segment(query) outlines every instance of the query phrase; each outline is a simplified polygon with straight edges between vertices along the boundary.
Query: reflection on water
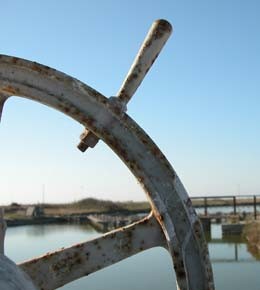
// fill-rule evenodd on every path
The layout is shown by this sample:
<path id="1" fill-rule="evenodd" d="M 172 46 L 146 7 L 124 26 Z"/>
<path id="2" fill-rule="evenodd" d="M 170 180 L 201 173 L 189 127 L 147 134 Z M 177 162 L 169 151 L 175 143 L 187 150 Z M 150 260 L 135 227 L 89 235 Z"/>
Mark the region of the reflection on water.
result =
<path id="1" fill-rule="evenodd" d="M 18 227 L 14 227 L 8 228 L 6 237 L 5 242 L 5 246 L 7 255 L 12 259 L 20 262 L 32 257 L 41 255 L 47 252 L 52 251 L 59 248 L 71 246 L 73 244 L 95 238 L 99 235 L 94 229 L 88 226 L 76 225 L 65 225 L 31 225 Z M 19 244 L 19 247 L 16 246 Z"/>
<path id="2" fill-rule="evenodd" d="M 27 226 L 26 229 L 26 235 L 30 237 L 36 237 L 38 236 L 43 237 L 47 235 L 52 235 L 56 233 L 58 231 L 65 230 L 65 233 L 68 229 L 70 232 L 70 226 L 69 229 L 67 225 L 54 225 L 52 226 Z M 78 227 L 78 231 L 80 232 L 85 231 L 89 233 L 93 233 L 96 234 L 95 230 L 89 225 L 81 225 Z M 77 225 L 73 225 L 76 227 L 76 232 L 77 230 Z"/>
<path id="3" fill-rule="evenodd" d="M 156 248 L 144 252 L 98 272 L 60 288 L 64 290 L 83 290 L 87 289 L 98 290 L 109 289 L 142 290 L 146 289 L 153 290 L 157 289 L 168 290 L 176 289 L 175 282 L 175 278 L 170 257 L 165 249 Z M 248 252 L 246 243 L 240 237 L 233 237 L 223 238 L 221 234 L 221 225 L 212 225 L 211 236 L 207 237 L 208 241 L 210 254 L 213 266 L 216 289 L 227 290 L 243 290 L 249 288 L 252 290 L 260 290 L 260 262 Z M 7 232 L 6 243 L 6 254 L 12 259 L 16 261 L 22 261 L 30 258 L 58 248 L 69 246 L 75 243 L 91 239 L 100 235 L 90 227 L 79 225 L 36 225 L 34 226 L 28 226 L 9 228 Z"/>
<path id="4" fill-rule="evenodd" d="M 256 262 L 256 260 L 251 254 L 248 250 L 247 245 L 241 236 L 228 236 L 222 237 L 221 226 L 220 224 L 212 226 L 212 230 L 211 237 L 207 237 L 209 249 L 211 256 L 211 260 L 213 263 L 242 262 Z"/>

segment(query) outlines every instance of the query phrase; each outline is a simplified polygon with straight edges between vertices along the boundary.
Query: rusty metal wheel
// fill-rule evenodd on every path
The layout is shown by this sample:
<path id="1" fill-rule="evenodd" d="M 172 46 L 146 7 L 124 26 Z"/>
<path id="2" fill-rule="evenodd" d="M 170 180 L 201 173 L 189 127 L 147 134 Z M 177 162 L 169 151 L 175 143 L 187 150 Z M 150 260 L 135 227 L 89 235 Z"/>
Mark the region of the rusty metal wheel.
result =
<path id="1" fill-rule="evenodd" d="M 103 140 L 121 159 L 138 180 L 146 193 L 152 209 L 151 214 L 145 218 L 128 226 L 110 232 L 99 238 L 48 254 L 18 265 L 31 279 L 36 287 L 40 289 L 51 290 L 110 265 L 139 252 L 153 247 L 160 246 L 168 250 L 172 258 L 178 286 L 182 290 L 205 290 L 214 289 L 212 273 L 207 247 L 200 222 L 193 208 L 190 200 L 180 180 L 170 164 L 162 153 L 150 138 L 126 113 L 126 104 L 132 96 L 168 38 L 171 32 L 171 25 L 166 20 L 158 20 L 153 25 L 126 79 L 118 93 L 118 97 L 107 98 L 95 90 L 75 79 L 51 68 L 29 61 L 14 57 L 0 55 L 0 102 L 3 106 L 6 99 L 12 95 L 29 98 L 58 110 L 84 125 L 86 131 L 83 135 L 79 148 L 83 151 L 88 147 L 94 147 L 99 139 Z M 3 279 L 0 274 L 0 286 Z"/>

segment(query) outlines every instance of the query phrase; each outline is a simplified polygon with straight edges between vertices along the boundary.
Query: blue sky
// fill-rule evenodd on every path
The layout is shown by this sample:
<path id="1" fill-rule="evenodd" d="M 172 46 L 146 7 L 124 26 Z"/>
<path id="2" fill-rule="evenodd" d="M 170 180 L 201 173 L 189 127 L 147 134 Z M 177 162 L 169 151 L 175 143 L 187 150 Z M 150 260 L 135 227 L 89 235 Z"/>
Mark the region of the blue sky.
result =
<path id="1" fill-rule="evenodd" d="M 260 55 L 260 1 L 245 1 L 205 1 L 119 1 L 115 0 L 91 1 L 17 1 L 0 1 L 1 7 L 0 30 L 1 53 L 25 58 L 53 67 L 79 79 L 107 96 L 116 94 L 152 22 L 159 18 L 166 18 L 174 27 L 174 32 L 162 52 L 128 106 L 128 112 L 154 140 L 165 154 L 179 175 L 190 195 L 260 194 L 260 142 L 259 136 L 260 120 Z M 60 113 L 31 101 L 14 97 L 9 100 L 4 109 L 0 132 L 0 203 L 41 201 L 44 184 L 46 202 L 70 201 L 89 196 L 107 199 L 124 200 L 145 200 L 145 195 L 126 167 L 110 149 L 100 142 L 97 147 L 82 154 L 76 147 L 82 126 Z"/>

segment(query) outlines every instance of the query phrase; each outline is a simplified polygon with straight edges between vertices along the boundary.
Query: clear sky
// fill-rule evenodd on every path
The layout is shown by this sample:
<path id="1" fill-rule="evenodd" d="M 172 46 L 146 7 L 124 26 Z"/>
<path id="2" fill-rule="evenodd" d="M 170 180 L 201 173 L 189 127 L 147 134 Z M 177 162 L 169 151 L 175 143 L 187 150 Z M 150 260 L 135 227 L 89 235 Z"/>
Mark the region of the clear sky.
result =
<path id="1" fill-rule="evenodd" d="M 57 69 L 79 79 L 107 96 L 116 94 L 152 22 L 159 18 L 166 18 L 174 27 L 174 32 L 156 62 L 129 104 L 128 112 L 154 140 L 165 154 L 179 175 L 190 195 L 260 194 L 260 113 L 260 1 L 224 0 L 157 1 L 145 0 L 141 1 L 103 0 L 90 1 L 48 0 L 42 1 L 18 0 L 8 1 L 0 0 L 1 13 L 0 22 L 0 53 L 33 60 Z M 83 154 L 76 148 L 82 128 L 79 124 L 58 112 L 28 100 L 12 97 L 5 106 L 0 131 L 0 203 L 41 201 L 44 190 L 46 202 L 63 202 L 91 196 L 105 199 L 124 200 L 145 200 L 145 195 L 127 168 L 111 150 L 101 142 L 95 148 Z"/>

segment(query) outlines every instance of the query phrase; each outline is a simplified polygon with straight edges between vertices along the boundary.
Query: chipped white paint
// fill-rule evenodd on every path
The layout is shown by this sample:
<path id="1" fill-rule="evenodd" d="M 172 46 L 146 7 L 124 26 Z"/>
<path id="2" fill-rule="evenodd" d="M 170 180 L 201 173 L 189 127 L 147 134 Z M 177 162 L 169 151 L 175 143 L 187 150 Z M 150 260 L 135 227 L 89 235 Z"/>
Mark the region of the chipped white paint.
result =
<path id="1" fill-rule="evenodd" d="M 166 247 L 166 243 L 160 226 L 154 217 L 151 215 L 142 220 L 131 225 L 113 231 L 93 240 L 82 243 L 51 253 L 45 255 L 20 264 L 20 266 L 31 278 L 40 289 L 51 290 L 62 286 L 81 277 L 86 276 L 92 273 L 144 250 L 157 246 Z"/>
<path id="2" fill-rule="evenodd" d="M 167 21 L 163 20 L 158 20 L 153 23 L 143 43 L 140 48 L 138 53 L 122 85 L 117 94 L 118 97 L 122 103 L 127 104 L 134 94 L 154 62 L 171 34 L 172 30 L 171 25 Z"/>
<path id="3" fill-rule="evenodd" d="M 178 285 L 181 290 L 214 290 L 211 266 L 209 259 L 208 252 L 201 225 L 193 209 L 186 191 L 177 175 L 163 154 L 144 131 L 122 110 L 118 110 L 117 106 L 109 99 L 93 89 L 77 80 L 57 71 L 39 64 L 17 58 L 0 55 L 0 93 L 4 95 L 15 95 L 25 97 L 39 102 L 61 111 L 82 124 L 97 137 L 105 142 L 121 159 L 125 163 L 144 189 L 151 204 L 153 213 L 158 222 L 156 226 L 147 227 L 146 222 L 141 222 L 109 234 L 98 240 L 91 241 L 77 247 L 83 247 L 85 255 L 97 255 L 96 259 L 91 262 L 81 255 L 76 246 L 56 252 L 22 264 L 21 268 L 29 274 L 33 281 L 43 289 L 48 290 L 88 274 L 147 248 L 150 241 L 155 246 L 166 245 L 174 264 Z M 71 263 L 65 263 L 65 257 L 70 257 Z M 131 92 L 131 86 L 135 87 L 137 83 L 133 81 L 128 92 Z M 102 254 L 110 255 L 108 261 Z M 135 231 L 139 234 L 134 235 L 130 234 Z M 166 243 L 158 243 L 164 239 Z M 132 247 L 128 248 L 131 241 Z M 152 216 L 148 220 L 154 220 Z M 104 252 L 100 251 L 103 246 Z M 163 233 L 157 229 L 162 229 Z M 143 242 L 144 246 L 139 245 Z"/>

